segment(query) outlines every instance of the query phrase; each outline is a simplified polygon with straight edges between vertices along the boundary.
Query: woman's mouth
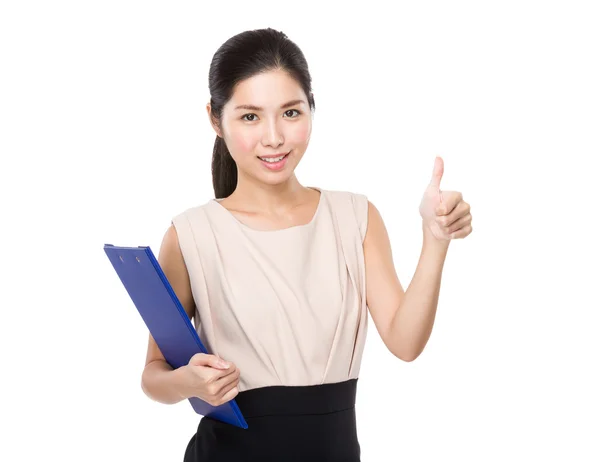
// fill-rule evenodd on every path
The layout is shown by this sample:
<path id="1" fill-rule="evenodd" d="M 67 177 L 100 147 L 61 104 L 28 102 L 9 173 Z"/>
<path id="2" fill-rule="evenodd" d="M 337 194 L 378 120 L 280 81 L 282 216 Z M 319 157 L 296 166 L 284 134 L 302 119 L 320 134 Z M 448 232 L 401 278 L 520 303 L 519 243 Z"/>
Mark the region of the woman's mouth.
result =
<path id="1" fill-rule="evenodd" d="M 275 157 L 258 157 L 261 162 L 264 166 L 270 170 L 274 171 L 281 170 L 285 165 L 287 161 L 288 155 L 289 157 L 289 152 L 283 156 Z"/>

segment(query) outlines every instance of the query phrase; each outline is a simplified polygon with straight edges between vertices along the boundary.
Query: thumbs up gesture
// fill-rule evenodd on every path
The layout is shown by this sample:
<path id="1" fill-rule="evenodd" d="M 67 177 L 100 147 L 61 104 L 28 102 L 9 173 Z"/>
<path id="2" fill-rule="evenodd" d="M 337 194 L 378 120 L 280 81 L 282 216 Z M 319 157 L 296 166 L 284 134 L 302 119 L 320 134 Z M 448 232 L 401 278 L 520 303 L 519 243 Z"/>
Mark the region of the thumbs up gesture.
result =
<path id="1" fill-rule="evenodd" d="M 441 157 L 436 157 L 432 176 L 430 182 L 425 191 L 419 209 L 420 214 L 423 220 L 424 229 L 428 230 L 437 240 L 446 241 L 459 238 L 464 238 L 472 232 L 470 206 L 468 203 L 463 200 L 462 193 L 455 191 L 440 191 L 440 184 L 444 169 L 444 164 Z"/>

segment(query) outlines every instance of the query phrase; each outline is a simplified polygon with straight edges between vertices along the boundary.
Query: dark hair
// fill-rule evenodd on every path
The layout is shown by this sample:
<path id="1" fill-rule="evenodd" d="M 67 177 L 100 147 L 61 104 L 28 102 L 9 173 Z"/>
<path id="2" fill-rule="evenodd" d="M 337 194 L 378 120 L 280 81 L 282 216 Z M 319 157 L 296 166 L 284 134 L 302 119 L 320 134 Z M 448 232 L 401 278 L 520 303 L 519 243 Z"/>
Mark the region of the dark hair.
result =
<path id="1" fill-rule="evenodd" d="M 220 128 L 223 107 L 232 96 L 236 84 L 257 74 L 275 70 L 283 70 L 299 83 L 307 97 L 310 108 L 314 111 L 315 105 L 311 87 L 311 78 L 306 60 L 300 48 L 283 33 L 270 28 L 242 32 L 232 37 L 222 44 L 213 57 L 209 72 L 209 84 L 211 111 L 214 123 Z M 214 145 L 212 161 L 212 172 L 213 186 L 216 198 L 224 198 L 232 194 L 237 185 L 237 167 L 222 137 L 217 136 Z"/>

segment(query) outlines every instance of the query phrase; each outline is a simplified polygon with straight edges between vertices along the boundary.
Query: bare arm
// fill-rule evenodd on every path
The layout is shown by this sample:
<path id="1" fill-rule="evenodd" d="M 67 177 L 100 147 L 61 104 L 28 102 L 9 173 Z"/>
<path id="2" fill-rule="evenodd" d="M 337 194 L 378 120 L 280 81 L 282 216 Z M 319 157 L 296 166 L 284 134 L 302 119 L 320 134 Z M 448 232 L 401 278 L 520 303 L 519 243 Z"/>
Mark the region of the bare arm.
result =
<path id="1" fill-rule="evenodd" d="M 141 384 L 144 393 L 153 400 L 166 404 L 174 404 L 191 396 L 187 385 L 186 374 L 186 368 L 182 367 L 175 370 L 168 364 L 153 338 L 150 334 L 145 365 L 142 375 Z M 190 319 L 194 316 L 195 306 L 191 290 L 188 272 L 179 245 L 178 237 L 175 229 L 172 224 L 166 232 L 161 245 L 158 261 L 174 291 L 184 308 Z"/>
<path id="2" fill-rule="evenodd" d="M 443 266 L 448 248 L 448 243 L 438 241 L 424 228 L 422 252 L 414 276 L 405 292 L 395 270 L 389 237 L 382 219 L 376 207 L 369 202 L 367 231 L 364 244 L 367 286 L 367 304 L 377 329 L 388 350 L 397 357 L 405 361 L 412 361 L 418 357 L 424 348 L 431 334 L 437 308 Z"/>

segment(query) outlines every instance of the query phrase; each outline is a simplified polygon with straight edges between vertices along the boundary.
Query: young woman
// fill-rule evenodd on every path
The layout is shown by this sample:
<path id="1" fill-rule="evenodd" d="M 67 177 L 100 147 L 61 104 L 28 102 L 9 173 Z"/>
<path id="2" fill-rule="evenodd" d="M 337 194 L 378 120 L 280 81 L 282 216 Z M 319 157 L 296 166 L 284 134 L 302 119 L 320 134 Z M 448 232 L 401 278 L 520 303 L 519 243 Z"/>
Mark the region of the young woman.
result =
<path id="1" fill-rule="evenodd" d="M 145 393 L 157 402 L 174 403 L 195 396 L 217 406 L 235 398 L 250 428 L 243 429 L 203 416 L 185 451 L 184 461 L 360 461 L 360 447 L 357 437 L 354 405 L 369 310 L 378 331 L 389 350 L 403 361 L 412 361 L 421 353 L 430 335 L 437 305 L 442 269 L 450 239 L 466 237 L 471 231 L 470 207 L 458 192 L 439 192 L 443 166 L 437 157 L 433 175 L 419 208 L 423 219 L 423 249 L 416 273 L 406 293 L 396 276 L 387 232 L 378 210 L 362 194 L 302 186 L 294 173 L 309 144 L 315 105 L 307 63 L 300 49 L 281 32 L 267 29 L 242 32 L 226 41 L 214 55 L 209 72 L 210 101 L 206 111 L 217 135 L 211 164 L 215 198 L 175 216 L 163 239 L 158 260 L 211 355 L 196 354 L 186 366 L 172 370 L 150 336 L 142 384 Z"/>

